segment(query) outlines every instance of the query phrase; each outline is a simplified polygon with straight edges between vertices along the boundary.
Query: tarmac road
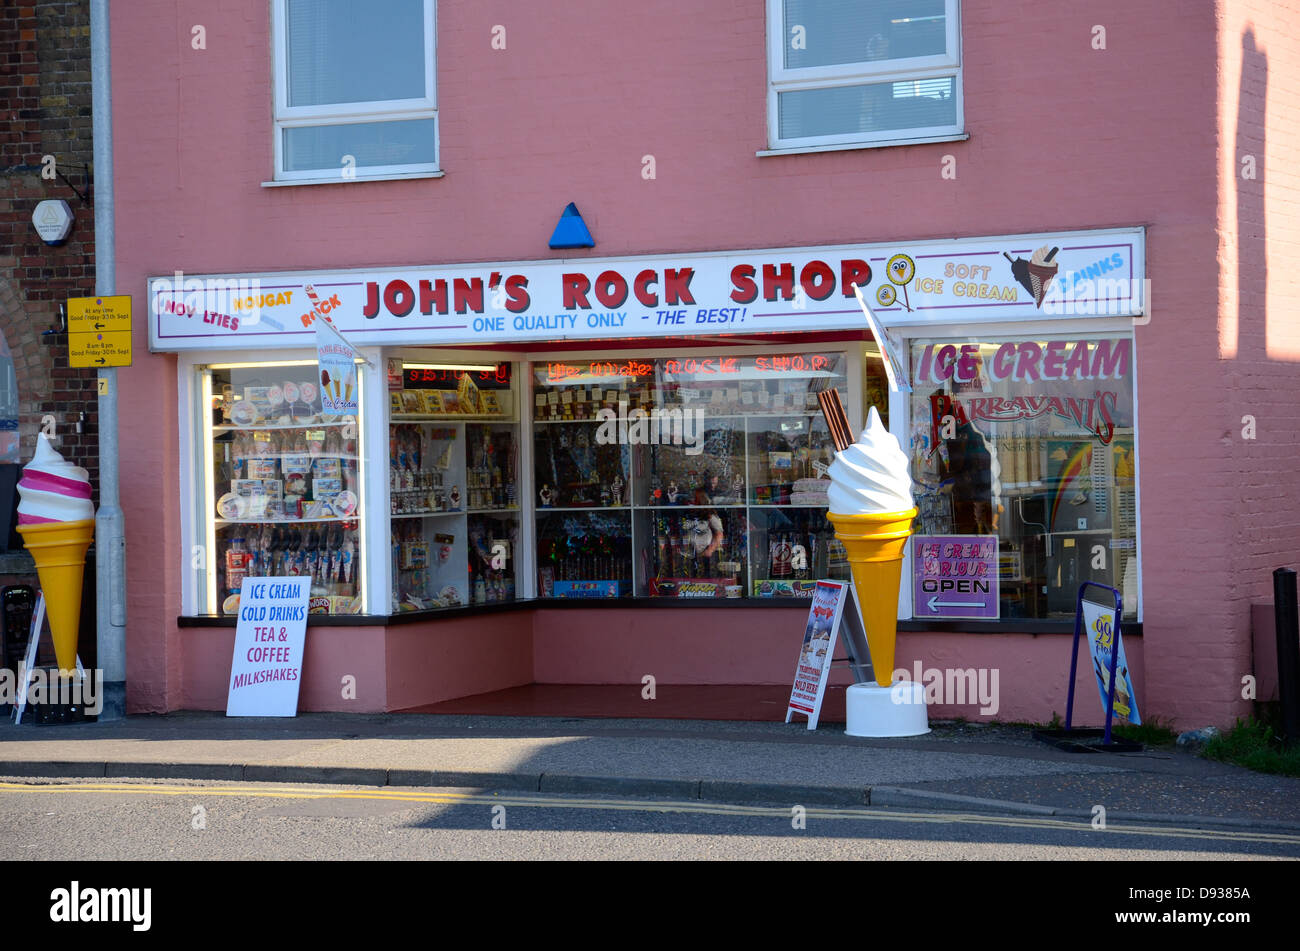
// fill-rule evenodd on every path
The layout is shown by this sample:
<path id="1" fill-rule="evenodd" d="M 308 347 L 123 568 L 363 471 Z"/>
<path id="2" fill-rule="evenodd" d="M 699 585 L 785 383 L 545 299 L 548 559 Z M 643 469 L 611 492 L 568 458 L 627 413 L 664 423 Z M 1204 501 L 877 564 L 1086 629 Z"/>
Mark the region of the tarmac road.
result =
<path id="1" fill-rule="evenodd" d="M 0 860 L 459 860 L 504 860 L 899 859 L 1210 860 L 1300 857 L 1300 834 L 1111 821 L 1098 830 L 1087 819 L 880 808 L 803 807 L 803 828 L 796 828 L 796 803 L 748 804 L 554 795 L 441 788 L 131 780 L 87 781 L 25 777 L 0 780 Z"/>

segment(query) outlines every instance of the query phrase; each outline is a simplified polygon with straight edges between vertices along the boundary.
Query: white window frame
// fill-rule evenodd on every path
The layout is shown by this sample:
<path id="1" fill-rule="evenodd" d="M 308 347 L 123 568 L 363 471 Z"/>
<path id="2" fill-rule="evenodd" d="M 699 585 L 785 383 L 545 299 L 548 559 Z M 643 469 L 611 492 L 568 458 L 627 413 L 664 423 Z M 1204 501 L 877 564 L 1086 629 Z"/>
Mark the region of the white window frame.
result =
<path id="1" fill-rule="evenodd" d="M 767 103 L 769 153 L 908 144 L 965 138 L 963 79 L 961 57 L 960 0 L 945 0 L 946 49 L 952 52 L 933 56 L 792 69 L 784 66 L 785 45 L 790 39 L 790 26 L 785 23 L 783 0 L 767 0 L 769 82 Z M 858 85 L 875 82 L 897 82 L 954 77 L 956 122 L 952 125 L 923 127 L 901 130 L 884 130 L 782 139 L 779 134 L 778 96 L 787 92 Z"/>
<path id="2" fill-rule="evenodd" d="M 898 337 L 911 375 L 911 347 L 916 339 L 940 339 L 947 342 L 1001 341 L 1104 336 L 1127 337 L 1132 343 L 1135 492 L 1135 521 L 1137 610 L 1135 619 L 1129 618 L 1126 623 L 1143 623 L 1145 603 L 1143 580 L 1144 549 L 1142 544 L 1141 437 L 1139 391 L 1140 375 L 1137 371 L 1138 349 L 1139 343 L 1132 317 L 1065 317 L 1044 319 L 1035 314 L 1021 321 L 1011 320 L 941 322 L 889 326 L 886 330 Z M 912 422 L 912 401 L 909 392 L 891 390 L 889 396 L 890 431 L 909 454 Z M 898 621 L 923 621 L 927 618 L 916 616 L 912 597 L 913 545 L 905 548 L 902 576 L 905 580 L 901 587 Z M 1024 618 L 1028 622 L 1060 619 Z M 1001 623 L 1009 618 L 988 619 L 994 623 Z"/>
<path id="3" fill-rule="evenodd" d="M 417 98 L 295 107 L 289 106 L 287 67 L 287 0 L 272 0 L 273 135 L 274 181 L 266 184 L 325 183 L 417 177 L 433 177 L 441 174 L 440 159 L 441 140 L 436 101 L 436 33 L 435 0 L 424 0 L 424 18 L 426 26 L 425 73 L 425 95 Z M 357 124 L 383 121 L 431 119 L 435 122 L 433 162 L 397 165 L 354 167 L 351 175 L 344 177 L 344 167 L 289 171 L 284 168 L 283 137 L 286 129 L 311 126 Z"/>
<path id="4" fill-rule="evenodd" d="M 213 513 L 213 444 L 201 414 L 211 412 L 210 391 L 203 390 L 204 371 L 212 365 L 234 364 L 275 366 L 316 361 L 316 350 L 299 348 L 266 350 L 247 348 L 234 350 L 203 350 L 177 353 L 178 432 L 180 451 L 179 481 L 181 552 L 216 553 Z M 362 585 L 362 616 L 389 615 L 388 551 L 390 547 L 388 481 L 371 460 L 384 460 L 383 467 L 387 467 L 388 439 L 386 379 L 379 347 L 357 347 L 357 352 L 380 370 L 359 366 L 358 371 L 362 449 L 359 462 L 363 496 L 359 510 L 362 524 L 356 563 Z M 209 557 L 196 563 L 187 557 L 192 566 L 181 574 L 181 610 L 184 617 L 220 615 L 221 598 L 215 589 L 216 567 Z"/>

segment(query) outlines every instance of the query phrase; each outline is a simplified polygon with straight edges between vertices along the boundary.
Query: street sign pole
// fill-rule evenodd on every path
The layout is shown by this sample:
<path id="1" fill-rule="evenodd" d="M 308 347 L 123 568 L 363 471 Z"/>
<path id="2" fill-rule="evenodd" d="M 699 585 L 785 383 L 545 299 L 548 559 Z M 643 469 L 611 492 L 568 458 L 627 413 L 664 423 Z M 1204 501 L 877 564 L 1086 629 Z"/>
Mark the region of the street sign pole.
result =
<path id="1" fill-rule="evenodd" d="M 126 599 L 124 521 L 119 498 L 117 369 L 100 365 L 98 371 L 98 416 L 100 495 L 96 520 L 97 664 L 104 672 L 103 707 L 98 721 L 121 719 L 125 716 L 126 682 L 125 634 L 126 630 Z M 98 296 L 115 295 L 114 188 L 110 76 L 109 0 L 91 0 L 92 101 L 96 290 Z"/>

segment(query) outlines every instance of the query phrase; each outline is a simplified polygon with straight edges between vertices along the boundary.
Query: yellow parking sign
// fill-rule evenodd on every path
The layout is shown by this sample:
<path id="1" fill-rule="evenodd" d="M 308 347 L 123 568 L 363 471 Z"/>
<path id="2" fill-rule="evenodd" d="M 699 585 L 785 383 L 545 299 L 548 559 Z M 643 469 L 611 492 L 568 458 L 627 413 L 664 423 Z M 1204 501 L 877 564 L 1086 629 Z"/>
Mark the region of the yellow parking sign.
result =
<path id="1" fill-rule="evenodd" d="M 117 296 L 70 298 L 68 302 L 69 366 L 75 368 L 93 368 L 132 365 L 131 332 L 131 300 L 129 294 Z"/>
<path id="2" fill-rule="evenodd" d="M 69 298 L 67 302 L 68 326 L 69 333 L 87 333 L 105 331 L 129 331 L 131 327 L 131 295 L 116 295 L 118 296 Z"/>
<path id="3" fill-rule="evenodd" d="M 132 362 L 131 335 L 129 331 L 69 334 L 69 365 L 74 368 L 85 367 L 95 368 L 113 366 L 129 366 Z"/>

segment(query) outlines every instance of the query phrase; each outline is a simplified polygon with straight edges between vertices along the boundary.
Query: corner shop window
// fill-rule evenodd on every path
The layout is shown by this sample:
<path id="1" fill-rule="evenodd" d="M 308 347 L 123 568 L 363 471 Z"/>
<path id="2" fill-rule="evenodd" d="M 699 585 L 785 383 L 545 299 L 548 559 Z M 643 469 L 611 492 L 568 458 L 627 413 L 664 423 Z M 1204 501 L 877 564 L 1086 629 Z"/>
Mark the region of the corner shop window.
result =
<path id="1" fill-rule="evenodd" d="M 834 450 L 815 396 L 821 388 L 836 387 L 847 400 L 846 361 L 841 353 L 773 353 L 547 363 L 534 365 L 534 476 L 536 492 L 538 590 L 542 597 L 807 597 L 817 578 L 849 577 L 845 555 L 826 519 L 826 469 Z"/>
<path id="2" fill-rule="evenodd" d="M 1127 617 L 1135 617 L 1138 610 L 1133 378 L 1135 368 L 1132 337 L 1103 337 L 981 340 L 923 339 L 911 343 L 912 378 L 910 448 L 919 515 L 913 532 L 914 571 L 940 577 L 960 574 L 969 564 L 925 546 L 930 536 L 996 536 L 999 615 L 1004 618 L 1063 618 L 1073 616 L 1079 584 L 1091 580 L 1121 589 Z M 927 616 L 927 604 L 918 600 L 912 611 L 917 620 Z"/>
<path id="3" fill-rule="evenodd" d="M 355 614 L 362 609 L 361 571 L 364 537 L 361 531 L 364 469 L 358 419 L 322 414 L 315 361 L 308 363 L 207 369 L 202 380 L 209 408 L 204 437 L 210 449 L 207 491 L 200 495 L 208 541 L 204 548 L 215 555 L 197 567 L 203 575 L 207 612 L 235 616 L 243 577 L 262 575 L 310 575 L 311 581 L 310 614 Z"/>

